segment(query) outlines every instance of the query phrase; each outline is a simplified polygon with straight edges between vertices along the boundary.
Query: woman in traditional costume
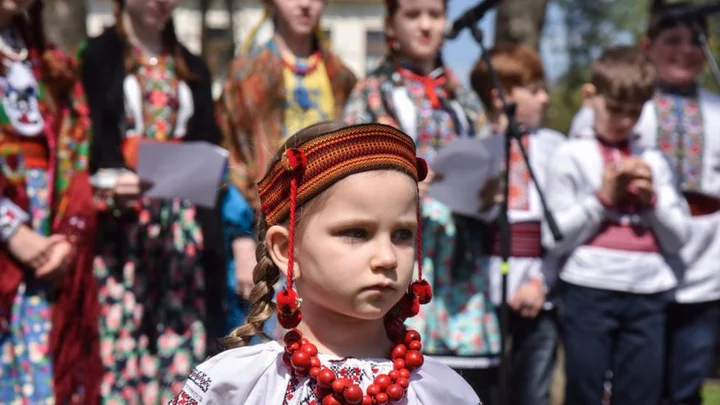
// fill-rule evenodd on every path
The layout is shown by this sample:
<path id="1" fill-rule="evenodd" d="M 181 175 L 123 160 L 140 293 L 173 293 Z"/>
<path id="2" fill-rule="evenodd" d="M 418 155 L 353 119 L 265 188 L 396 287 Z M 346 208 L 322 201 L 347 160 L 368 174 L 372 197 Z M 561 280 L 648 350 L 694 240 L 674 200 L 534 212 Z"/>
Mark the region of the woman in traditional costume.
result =
<path id="1" fill-rule="evenodd" d="M 0 232 L 3 243 L 0 256 L 0 403 L 65 404 L 97 404 L 101 368 L 97 324 L 97 287 L 92 274 L 93 243 L 96 226 L 88 169 L 89 114 L 74 63 L 48 42 L 43 32 L 42 1 L 5 1 L 0 4 L 0 87 L 2 95 L 0 101 Z"/>
<path id="2" fill-rule="evenodd" d="M 103 208 L 100 218 L 101 229 L 94 269 L 98 281 L 102 314 L 100 324 L 102 359 L 105 370 L 102 386 L 103 400 L 108 403 L 147 404 L 165 403 L 177 393 L 192 367 L 205 358 L 208 336 L 216 335 L 211 320 L 223 318 L 221 297 L 224 292 L 223 257 L 219 211 L 195 206 L 188 201 L 176 199 L 151 199 L 142 196 L 146 186 L 135 173 L 139 144 L 143 142 L 220 142 L 220 131 L 215 121 L 210 74 L 204 61 L 190 53 L 176 38 L 172 17 L 175 1 L 145 0 L 116 0 L 116 24 L 88 42 L 82 52 L 83 78 L 91 108 L 94 136 L 91 148 L 91 168 L 96 173 L 98 202 Z"/>

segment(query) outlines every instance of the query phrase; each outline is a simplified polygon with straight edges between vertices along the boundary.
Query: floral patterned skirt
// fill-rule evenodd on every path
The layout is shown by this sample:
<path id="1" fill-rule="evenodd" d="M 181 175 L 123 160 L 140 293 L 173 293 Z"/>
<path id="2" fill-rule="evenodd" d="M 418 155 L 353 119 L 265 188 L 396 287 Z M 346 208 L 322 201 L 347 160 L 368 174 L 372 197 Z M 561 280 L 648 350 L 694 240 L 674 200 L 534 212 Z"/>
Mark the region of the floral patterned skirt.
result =
<path id="1" fill-rule="evenodd" d="M 48 300 L 45 286 L 37 282 L 22 282 L 19 287 L 13 303 L 8 329 L 0 332 L 0 404 L 12 405 L 39 404 L 40 405 L 56 403 L 53 388 L 52 360 L 49 351 L 49 334 L 51 329 L 50 314 L 51 308 Z"/>
<path id="2" fill-rule="evenodd" d="M 51 303 L 48 297 L 47 284 L 28 278 L 20 284 L 12 305 L 9 325 L 0 325 L 0 404 L 6 405 L 25 404 L 55 404 L 53 385 L 52 356 L 49 350 L 49 336 L 51 329 Z M 27 169 L 25 173 L 26 190 L 29 198 L 32 228 L 37 232 L 47 236 L 50 226 L 50 218 L 47 170 L 41 169 Z"/>
<path id="3" fill-rule="evenodd" d="M 500 350 L 499 324 L 489 294 L 488 257 L 484 254 L 480 224 L 475 220 L 455 215 L 444 205 L 436 201 L 427 198 L 422 202 L 423 275 L 433 287 L 434 296 L 430 303 L 421 307 L 420 313 L 407 321 L 408 326 L 416 329 L 422 335 L 424 351 L 429 354 L 439 356 L 447 355 L 458 356 L 493 356 L 498 354 Z"/>
<path id="4" fill-rule="evenodd" d="M 204 277 L 200 261 L 203 243 L 202 232 L 195 218 L 195 208 L 188 203 L 177 201 L 145 201 L 139 215 L 119 220 L 108 219 L 102 222 L 99 243 L 99 254 L 95 257 L 94 271 L 98 280 L 101 311 L 100 325 L 101 353 L 105 371 L 101 389 L 103 403 L 114 404 L 150 405 L 168 403 L 181 389 L 184 381 L 194 366 L 204 360 L 206 345 Z"/>

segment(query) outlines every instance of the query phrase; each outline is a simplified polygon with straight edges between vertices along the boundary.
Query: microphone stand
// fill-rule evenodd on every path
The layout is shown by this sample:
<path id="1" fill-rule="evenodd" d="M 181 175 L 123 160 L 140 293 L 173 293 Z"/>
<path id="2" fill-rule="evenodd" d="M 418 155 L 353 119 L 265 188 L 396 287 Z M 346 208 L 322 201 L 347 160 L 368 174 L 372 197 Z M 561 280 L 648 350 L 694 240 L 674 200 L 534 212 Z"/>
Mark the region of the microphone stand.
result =
<path id="1" fill-rule="evenodd" d="M 720 90 L 720 68 L 716 59 L 713 54 L 711 49 L 709 43 L 707 36 L 705 32 L 698 22 L 693 23 L 693 29 L 694 33 L 700 44 L 709 63 L 713 77 L 718 89 Z"/>
<path id="2" fill-rule="evenodd" d="M 483 31 L 476 25 L 472 25 L 471 30 L 474 38 L 481 48 L 481 57 L 487 65 L 493 86 L 497 91 L 503 107 L 503 111 L 507 117 L 508 125 L 505 138 L 505 145 L 504 200 L 501 206 L 498 222 L 500 239 L 502 286 L 500 314 L 501 334 L 501 356 L 499 380 L 500 391 L 499 396 L 499 405 L 506 405 L 508 396 L 509 354 L 507 348 L 510 337 L 509 328 L 509 309 L 507 303 L 507 291 L 511 242 L 510 224 L 508 215 L 509 193 L 509 182 L 510 154 L 512 139 L 516 140 L 531 178 L 537 190 L 542 207 L 544 217 L 556 241 L 562 240 L 562 235 L 552 214 L 548 209 L 545 197 L 536 180 L 535 174 L 530 164 L 527 152 L 521 141 L 522 133 L 515 117 L 516 104 L 509 104 L 506 99 L 499 79 L 493 67 L 490 56 L 483 43 Z"/>

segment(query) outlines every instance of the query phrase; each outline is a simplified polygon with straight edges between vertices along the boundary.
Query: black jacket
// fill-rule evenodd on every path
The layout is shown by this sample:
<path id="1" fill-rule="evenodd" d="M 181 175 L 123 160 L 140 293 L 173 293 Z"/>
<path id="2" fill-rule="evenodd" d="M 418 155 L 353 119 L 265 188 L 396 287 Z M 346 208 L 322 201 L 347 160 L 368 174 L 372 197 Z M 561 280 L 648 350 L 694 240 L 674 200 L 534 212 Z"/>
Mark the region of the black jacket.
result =
<path id="1" fill-rule="evenodd" d="M 126 167 L 121 147 L 124 137 L 125 117 L 123 83 L 126 76 L 122 43 L 115 27 L 110 27 L 97 37 L 89 39 L 81 55 L 81 71 L 92 122 L 92 138 L 90 146 L 90 168 L 93 173 L 101 168 L 119 168 Z M 226 263 L 224 243 L 221 225 L 221 217 L 218 198 L 218 205 L 213 209 L 197 208 L 197 219 L 202 228 L 204 239 L 203 264 L 207 289 L 208 334 L 212 337 L 216 337 L 222 329 L 221 323 L 224 322 L 223 301 L 225 294 L 226 279 L 225 275 Z M 197 78 L 186 82 L 190 89 L 194 100 L 194 115 L 189 119 L 185 141 L 205 141 L 218 145 L 221 140 L 221 133 L 215 119 L 214 106 L 211 90 L 212 81 L 206 62 L 183 47 L 182 50 L 186 64 Z"/>

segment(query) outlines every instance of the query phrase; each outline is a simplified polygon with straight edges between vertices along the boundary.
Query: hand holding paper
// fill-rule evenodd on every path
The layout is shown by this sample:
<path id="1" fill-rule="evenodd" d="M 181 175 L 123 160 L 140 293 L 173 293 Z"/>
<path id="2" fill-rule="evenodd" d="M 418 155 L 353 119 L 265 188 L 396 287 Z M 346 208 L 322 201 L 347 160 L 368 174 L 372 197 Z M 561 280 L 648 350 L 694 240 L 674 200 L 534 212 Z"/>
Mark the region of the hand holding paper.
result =
<path id="1" fill-rule="evenodd" d="M 228 154 L 226 150 L 206 142 L 161 143 L 148 142 L 140 143 L 137 168 L 137 174 L 141 179 L 150 183 L 152 187 L 143 194 L 147 197 L 162 199 L 170 199 L 174 198 L 188 200 L 196 205 L 211 208 L 215 206 L 217 193 L 221 185 L 223 173 L 227 163 Z"/>
<path id="2" fill-rule="evenodd" d="M 440 150 L 431 163 L 431 168 L 436 174 L 437 178 L 428 191 L 428 196 L 448 206 L 453 212 L 483 220 L 481 213 L 486 206 L 481 196 L 487 183 L 499 177 L 503 163 L 503 138 L 499 136 L 493 136 L 485 139 L 465 138 L 457 138 Z"/>

